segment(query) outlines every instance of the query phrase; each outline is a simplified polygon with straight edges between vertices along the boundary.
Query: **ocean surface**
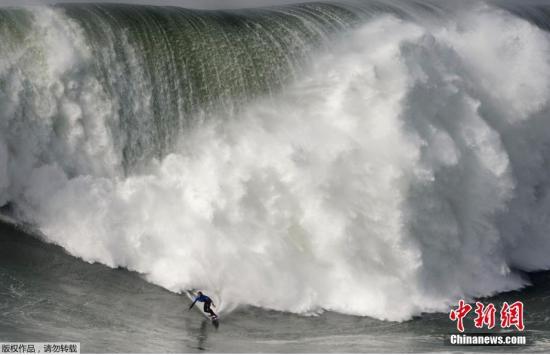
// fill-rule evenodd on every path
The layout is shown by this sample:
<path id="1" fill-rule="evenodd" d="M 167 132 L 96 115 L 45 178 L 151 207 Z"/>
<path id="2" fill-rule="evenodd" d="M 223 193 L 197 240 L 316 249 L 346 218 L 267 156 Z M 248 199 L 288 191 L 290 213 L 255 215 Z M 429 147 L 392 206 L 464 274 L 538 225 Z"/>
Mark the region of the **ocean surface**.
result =
<path id="1" fill-rule="evenodd" d="M 0 210 L 2 218 L 0 304 L 2 308 L 0 339 L 12 341 L 80 340 L 84 351 L 144 352 L 155 351 L 272 352 L 459 351 L 444 344 L 444 337 L 454 328 L 447 312 L 461 299 L 523 300 L 526 304 L 526 322 L 532 346 L 495 351 L 549 351 L 547 326 L 550 256 L 550 5 L 543 1 L 344 0 L 301 3 L 250 9 L 205 10 L 137 4 L 67 3 L 38 6 L 0 6 Z M 188 307 L 182 291 L 200 288 L 217 302 L 222 321 L 217 330 Z"/>
<path id="2" fill-rule="evenodd" d="M 81 342 L 81 352 L 90 353 L 123 352 L 138 353 L 178 353 L 199 352 L 228 353 L 303 353 L 466 352 L 529 353 L 546 352 L 550 349 L 550 273 L 536 273 L 528 276 L 534 284 L 522 290 L 505 293 L 480 301 L 496 303 L 523 301 L 525 309 L 525 333 L 528 346 L 452 346 L 447 343 L 449 334 L 457 334 L 455 323 L 450 321 L 447 313 L 424 314 L 404 322 L 394 322 L 327 312 L 314 316 L 304 316 L 252 307 L 241 307 L 228 314 L 222 314 L 219 326 L 215 326 L 198 312 L 187 309 L 190 303 L 187 297 L 173 293 L 145 281 L 139 274 L 122 269 L 112 269 L 99 264 L 89 264 L 68 255 L 59 247 L 47 244 L 4 223 L 0 227 L 0 280 L 3 287 L 0 293 L 0 336 L 2 341 Z M 472 331 L 472 323 L 470 319 L 465 321 L 467 331 Z M 243 288 L 243 296 L 249 291 Z M 347 296 L 343 290 L 342 300 Z"/>

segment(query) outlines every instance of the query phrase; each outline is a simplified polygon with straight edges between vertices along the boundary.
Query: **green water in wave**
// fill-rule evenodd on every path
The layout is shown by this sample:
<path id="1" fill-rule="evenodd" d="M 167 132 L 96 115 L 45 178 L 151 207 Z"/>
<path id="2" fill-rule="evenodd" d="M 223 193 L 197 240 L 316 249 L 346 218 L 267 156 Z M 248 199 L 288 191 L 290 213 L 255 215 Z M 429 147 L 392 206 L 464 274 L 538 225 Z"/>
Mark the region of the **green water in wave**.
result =
<path id="1" fill-rule="evenodd" d="M 119 111 L 119 131 L 124 134 L 124 160 L 129 167 L 138 159 L 151 156 L 161 157 L 168 152 L 182 132 L 197 120 L 218 111 L 233 114 L 245 103 L 256 97 L 275 94 L 284 84 L 294 80 L 316 50 L 326 44 L 330 36 L 354 26 L 360 19 L 359 12 L 349 7 L 324 4 L 310 4 L 261 10 L 231 11 L 200 11 L 169 7 L 110 5 L 63 5 L 62 10 L 83 28 L 96 60 L 96 69 L 110 95 L 122 101 Z M 141 112 L 136 112 L 135 107 L 147 103 Z"/>

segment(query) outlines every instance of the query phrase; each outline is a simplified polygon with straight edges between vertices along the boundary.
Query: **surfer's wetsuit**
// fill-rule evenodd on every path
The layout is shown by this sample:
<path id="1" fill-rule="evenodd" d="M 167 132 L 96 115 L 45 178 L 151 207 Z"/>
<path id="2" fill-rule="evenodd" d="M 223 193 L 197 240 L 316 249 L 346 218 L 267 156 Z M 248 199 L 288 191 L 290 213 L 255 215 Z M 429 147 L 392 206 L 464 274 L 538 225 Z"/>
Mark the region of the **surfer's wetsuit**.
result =
<path id="1" fill-rule="evenodd" d="M 203 308 L 204 312 L 208 313 L 213 317 L 217 317 L 217 316 L 210 307 L 213 302 L 209 297 L 203 294 L 204 295 L 197 296 L 191 305 L 190 308 L 192 308 L 196 302 L 204 302 L 204 306 Z"/>

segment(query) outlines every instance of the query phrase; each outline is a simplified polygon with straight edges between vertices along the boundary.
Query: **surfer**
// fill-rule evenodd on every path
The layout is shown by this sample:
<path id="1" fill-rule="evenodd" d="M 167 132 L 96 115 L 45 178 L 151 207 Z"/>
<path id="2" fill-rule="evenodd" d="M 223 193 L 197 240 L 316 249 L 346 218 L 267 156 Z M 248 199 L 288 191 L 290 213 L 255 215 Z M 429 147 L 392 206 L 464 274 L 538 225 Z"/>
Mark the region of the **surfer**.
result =
<path id="1" fill-rule="evenodd" d="M 204 306 L 203 309 L 205 313 L 209 313 L 213 319 L 217 318 L 218 317 L 211 308 L 211 306 L 215 307 L 215 305 L 210 297 L 209 297 L 205 295 L 200 291 L 199 291 L 197 296 L 192 303 L 189 308 L 190 309 L 194 306 L 196 302 L 204 302 Z"/>

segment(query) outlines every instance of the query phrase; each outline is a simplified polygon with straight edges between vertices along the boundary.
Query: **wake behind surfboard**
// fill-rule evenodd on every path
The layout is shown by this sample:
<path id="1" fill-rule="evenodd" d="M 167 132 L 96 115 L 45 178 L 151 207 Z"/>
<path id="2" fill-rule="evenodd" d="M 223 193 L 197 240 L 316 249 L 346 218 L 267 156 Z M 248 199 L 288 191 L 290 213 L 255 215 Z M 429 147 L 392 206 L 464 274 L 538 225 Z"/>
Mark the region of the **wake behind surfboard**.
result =
<path id="1" fill-rule="evenodd" d="M 219 319 L 219 316 L 213 317 L 215 316 L 212 316 L 208 313 L 203 310 L 203 304 L 198 302 L 194 305 L 193 309 L 194 308 L 200 312 L 203 316 L 210 320 L 216 325 Z M 198 295 L 197 291 L 193 290 L 188 290 L 184 292 L 187 297 L 193 302 L 196 298 Z"/>

